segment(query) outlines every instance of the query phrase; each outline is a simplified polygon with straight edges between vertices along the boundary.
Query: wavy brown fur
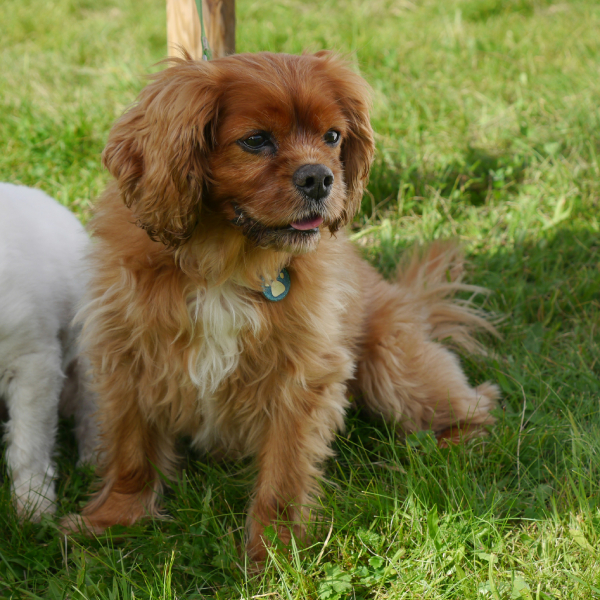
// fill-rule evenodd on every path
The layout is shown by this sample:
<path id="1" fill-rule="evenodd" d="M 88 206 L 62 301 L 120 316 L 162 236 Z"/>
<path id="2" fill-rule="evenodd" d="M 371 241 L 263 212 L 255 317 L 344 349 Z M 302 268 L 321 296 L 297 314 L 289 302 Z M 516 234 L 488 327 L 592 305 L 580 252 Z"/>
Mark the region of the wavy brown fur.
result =
<path id="1" fill-rule="evenodd" d="M 408 267 L 394 284 L 386 282 L 356 254 L 342 230 L 334 237 L 330 233 L 349 221 L 358 209 L 375 147 L 368 116 L 369 92 L 365 82 L 341 60 L 328 53 L 298 57 L 265 53 L 235 56 L 201 63 L 179 61 L 159 74 L 112 129 L 103 159 L 115 179 L 99 200 L 91 227 L 96 240 L 91 261 L 95 274 L 83 314 L 85 346 L 95 371 L 103 435 L 101 488 L 79 517 L 70 516 L 62 523 L 66 530 L 81 528 L 96 532 L 116 523 L 128 525 L 145 516 L 159 515 L 160 474 L 172 476 L 177 462 L 173 444 L 178 436 L 189 436 L 197 447 L 256 457 L 258 475 L 248 515 L 247 550 L 254 560 L 265 558 L 264 527 L 275 523 L 282 541 L 290 540 L 291 531 L 280 520 L 292 522 L 292 530 L 301 538 L 323 461 L 332 454 L 331 442 L 344 423 L 349 383 L 359 384 L 366 407 L 410 430 L 425 427 L 440 429 L 457 422 L 492 423 L 489 411 L 498 392 L 489 384 L 470 388 L 455 355 L 434 339 L 449 336 L 469 350 L 480 347 L 470 333 L 477 327 L 493 331 L 480 312 L 451 300 L 452 292 L 467 288 L 459 281 L 456 249 L 437 244 Z M 325 164 L 335 177 L 331 193 L 317 205 L 302 197 L 291 182 L 294 172 L 304 164 Z M 274 303 L 262 296 L 261 283 L 274 279 L 285 266 L 293 284 L 285 300 Z M 274 233 L 258 245 L 235 224 L 236 209 Z M 318 232 L 294 235 L 290 224 L 307 211 L 318 211 L 324 220 Z M 239 143 L 257 131 L 267 131 L 275 142 L 266 152 L 248 153 Z M 341 134 L 340 145 L 324 144 L 324 136 L 332 128 Z M 456 276 L 452 284 L 444 280 L 448 269 Z"/>

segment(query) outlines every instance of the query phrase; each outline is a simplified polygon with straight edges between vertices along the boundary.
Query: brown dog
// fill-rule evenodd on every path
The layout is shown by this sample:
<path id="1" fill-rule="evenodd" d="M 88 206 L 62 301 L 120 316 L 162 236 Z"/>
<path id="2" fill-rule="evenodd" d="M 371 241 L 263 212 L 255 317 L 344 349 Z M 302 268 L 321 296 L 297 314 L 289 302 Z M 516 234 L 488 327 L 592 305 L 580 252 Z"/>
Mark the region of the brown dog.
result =
<path id="1" fill-rule="evenodd" d="M 471 389 L 455 355 L 434 340 L 450 338 L 470 351 L 478 348 L 470 333 L 474 328 L 494 329 L 478 312 L 449 298 L 458 290 L 475 289 L 460 283 L 461 265 L 455 247 L 438 243 L 408 264 L 395 283 L 385 282 L 356 252 L 341 230 L 358 210 L 374 150 L 367 84 L 342 61 L 328 52 L 307 56 L 268 54 L 238 55 L 206 62 L 177 60 L 142 91 L 137 103 L 114 125 L 102 159 L 115 179 L 98 202 L 92 228 L 96 241 L 93 263 L 96 272 L 85 314 L 85 342 L 95 370 L 103 436 L 102 488 L 79 517 L 67 517 L 63 527 L 98 532 L 116 523 L 128 525 L 145 516 L 158 515 L 157 494 L 161 484 L 157 471 L 170 475 L 175 467 L 174 441 L 181 435 L 190 436 L 197 447 L 256 457 L 258 476 L 247 523 L 247 550 L 257 561 L 265 557 L 264 528 L 280 519 L 293 523 L 292 530 L 301 537 L 322 461 L 331 455 L 331 439 L 343 426 L 349 388 L 366 408 L 410 431 L 429 427 L 438 432 L 454 424 L 489 425 L 497 388 L 487 383 Z M 279 522 L 278 533 L 283 542 L 290 539 L 290 530 Z"/>

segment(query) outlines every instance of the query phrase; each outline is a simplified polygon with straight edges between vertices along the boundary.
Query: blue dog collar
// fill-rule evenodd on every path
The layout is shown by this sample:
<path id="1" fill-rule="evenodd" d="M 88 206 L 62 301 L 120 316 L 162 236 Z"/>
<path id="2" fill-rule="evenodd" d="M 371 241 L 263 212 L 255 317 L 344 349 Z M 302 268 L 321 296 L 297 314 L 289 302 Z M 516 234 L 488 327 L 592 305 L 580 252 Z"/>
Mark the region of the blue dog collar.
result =
<path id="1" fill-rule="evenodd" d="M 291 281 L 287 269 L 283 268 L 279 273 L 278 277 L 269 284 L 263 284 L 262 294 L 269 300 L 275 302 L 279 301 L 286 297 L 291 286 Z"/>

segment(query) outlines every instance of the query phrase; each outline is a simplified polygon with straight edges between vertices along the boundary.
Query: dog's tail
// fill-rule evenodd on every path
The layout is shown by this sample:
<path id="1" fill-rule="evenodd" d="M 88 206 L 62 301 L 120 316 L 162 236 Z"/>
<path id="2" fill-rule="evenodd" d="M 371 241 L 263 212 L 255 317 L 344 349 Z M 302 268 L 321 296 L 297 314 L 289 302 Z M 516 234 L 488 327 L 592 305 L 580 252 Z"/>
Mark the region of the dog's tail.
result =
<path id="1" fill-rule="evenodd" d="M 474 306 L 473 300 L 476 296 L 489 294 L 488 290 L 482 287 L 463 283 L 464 269 L 463 253 L 457 243 L 450 241 L 437 241 L 425 247 L 418 247 L 399 264 L 397 275 L 397 282 L 407 301 L 414 302 L 425 312 L 424 316 L 431 328 L 430 337 L 448 343 L 473 353 L 487 354 L 483 345 L 474 337 L 474 333 L 483 330 L 496 337 L 500 337 L 495 325 L 500 319 L 495 315 Z M 471 294 L 468 299 L 456 299 L 456 293 Z"/>
<path id="2" fill-rule="evenodd" d="M 464 262 L 458 245 L 446 242 L 436 242 L 425 248 L 418 248 L 401 263 L 396 282 L 372 281 L 369 287 L 364 336 L 356 372 L 357 399 L 372 413 L 382 415 L 408 432 L 423 429 L 432 429 L 438 432 L 458 424 L 463 436 L 467 426 L 478 432 L 481 426 L 494 422 L 490 412 L 499 396 L 499 388 L 487 382 L 475 388 L 471 387 L 456 356 L 445 346 L 453 345 L 467 351 L 485 354 L 485 349 L 474 335 L 479 329 L 498 336 L 492 317 L 473 304 L 473 296 L 487 292 L 482 288 L 463 283 Z M 450 432 L 446 437 L 453 440 L 458 434 Z M 466 299 L 455 297 L 460 293 Z"/>

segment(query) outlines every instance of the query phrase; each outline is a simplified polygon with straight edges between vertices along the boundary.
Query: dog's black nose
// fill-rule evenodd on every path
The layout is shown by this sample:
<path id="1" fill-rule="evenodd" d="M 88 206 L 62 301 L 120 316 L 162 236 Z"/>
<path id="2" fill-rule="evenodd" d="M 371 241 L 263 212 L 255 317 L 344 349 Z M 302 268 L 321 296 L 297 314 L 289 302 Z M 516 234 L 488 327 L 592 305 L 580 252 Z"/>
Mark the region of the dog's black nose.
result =
<path id="1" fill-rule="evenodd" d="M 320 200 L 328 196 L 331 190 L 334 180 L 334 176 L 331 170 L 326 166 L 322 164 L 308 164 L 300 167 L 294 174 L 292 179 L 297 189 L 307 196 L 315 200 Z"/>

